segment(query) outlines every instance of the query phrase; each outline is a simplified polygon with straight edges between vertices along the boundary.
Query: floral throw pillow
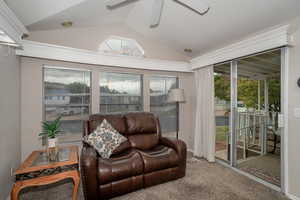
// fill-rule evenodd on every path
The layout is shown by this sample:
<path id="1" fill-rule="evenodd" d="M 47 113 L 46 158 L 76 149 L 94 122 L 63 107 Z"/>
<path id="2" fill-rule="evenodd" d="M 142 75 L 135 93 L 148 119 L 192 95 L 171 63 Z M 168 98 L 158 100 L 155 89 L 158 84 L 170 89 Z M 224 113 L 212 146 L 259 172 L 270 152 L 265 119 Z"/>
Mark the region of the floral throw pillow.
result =
<path id="1" fill-rule="evenodd" d="M 87 136 L 84 137 L 84 141 L 86 142 L 95 148 L 102 158 L 106 159 L 110 158 L 110 157 L 112 153 L 119 145 L 127 140 L 127 138 L 122 135 L 116 130 L 110 124 L 105 118 L 100 125 L 93 132 Z"/>

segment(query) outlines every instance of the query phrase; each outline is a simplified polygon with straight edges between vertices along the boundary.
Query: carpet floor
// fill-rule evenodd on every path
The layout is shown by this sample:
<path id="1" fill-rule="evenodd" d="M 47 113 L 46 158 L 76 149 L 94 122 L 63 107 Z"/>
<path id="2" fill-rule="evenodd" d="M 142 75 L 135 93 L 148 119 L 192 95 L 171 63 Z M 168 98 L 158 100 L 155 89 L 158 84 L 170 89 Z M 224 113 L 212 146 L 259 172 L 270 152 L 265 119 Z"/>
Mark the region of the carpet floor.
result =
<path id="1" fill-rule="evenodd" d="M 266 187 L 234 171 L 219 164 L 214 164 L 201 160 L 190 158 L 187 163 L 187 173 L 185 177 L 181 179 L 134 192 L 115 198 L 113 200 L 192 200 L 287 200 L 287 198 L 281 194 Z M 23 190 L 19 199 L 22 200 L 67 200 L 71 199 L 72 191 L 72 184 L 69 180 L 64 182 L 45 187 L 46 186 Z M 83 200 L 82 190 L 80 188 L 79 196 L 79 200 Z"/>

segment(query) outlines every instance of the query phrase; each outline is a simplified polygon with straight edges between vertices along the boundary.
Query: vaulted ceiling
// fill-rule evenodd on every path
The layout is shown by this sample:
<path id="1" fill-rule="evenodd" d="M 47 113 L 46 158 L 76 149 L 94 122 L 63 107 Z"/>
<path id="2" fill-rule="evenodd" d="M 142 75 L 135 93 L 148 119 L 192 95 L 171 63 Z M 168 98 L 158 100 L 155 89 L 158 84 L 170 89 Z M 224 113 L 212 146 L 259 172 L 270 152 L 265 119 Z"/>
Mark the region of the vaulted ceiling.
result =
<path id="1" fill-rule="evenodd" d="M 108 26 L 114 24 L 122 24 L 152 40 L 156 40 L 184 54 L 183 50 L 188 47 L 194 51 L 189 55 L 193 57 L 228 44 L 242 39 L 257 32 L 277 25 L 286 23 L 295 18 L 300 16 L 300 0 L 234 0 L 201 0 L 208 3 L 210 7 L 210 11 L 205 15 L 201 16 L 184 7 L 179 5 L 172 0 L 165 0 L 165 3 L 160 24 L 157 28 L 150 28 L 149 25 L 153 0 L 139 0 L 118 8 L 111 10 L 105 7 L 104 0 L 53 0 L 49 1 L 31 0 L 22 1 L 18 0 L 6 0 L 7 4 L 27 27 L 30 31 L 62 29 L 61 22 L 68 20 L 73 22 L 75 27 L 100 27 L 104 29 Z"/>

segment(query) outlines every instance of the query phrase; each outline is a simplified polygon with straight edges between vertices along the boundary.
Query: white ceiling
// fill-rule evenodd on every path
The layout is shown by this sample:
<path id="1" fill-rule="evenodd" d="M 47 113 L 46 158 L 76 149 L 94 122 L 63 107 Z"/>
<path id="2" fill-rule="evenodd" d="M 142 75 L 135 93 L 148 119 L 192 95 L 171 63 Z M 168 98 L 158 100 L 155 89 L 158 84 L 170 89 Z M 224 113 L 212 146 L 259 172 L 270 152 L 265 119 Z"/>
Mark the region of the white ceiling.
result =
<path id="1" fill-rule="evenodd" d="M 188 48 L 193 49 L 192 57 L 193 57 L 228 44 L 242 39 L 256 32 L 281 24 L 286 23 L 295 18 L 300 16 L 300 0 L 201 0 L 208 3 L 212 9 L 205 15 L 201 16 L 176 3 L 172 0 L 165 0 L 165 2 L 160 25 L 155 28 L 149 28 L 149 22 L 151 14 L 152 2 L 155 0 L 144 0 L 134 1 L 127 5 L 111 10 L 107 9 L 104 4 L 104 0 L 53 0 L 49 1 L 33 0 L 19 1 L 21 0 L 6 0 L 7 4 L 27 27 L 30 31 L 58 29 L 62 28 L 60 23 L 67 20 L 71 20 L 74 24 L 74 27 L 100 27 L 104 29 L 106 25 L 117 23 L 123 23 L 151 40 L 157 40 L 183 53 L 183 49 Z"/>
<path id="2" fill-rule="evenodd" d="M 56 2 L 58 3 L 52 3 L 55 1 L 47 1 L 27 0 L 23 1 L 15 0 L 5 0 L 9 7 L 14 11 L 25 26 L 36 23 L 37 22 L 43 20 L 48 17 L 50 17 L 60 12 L 62 12 L 66 9 L 79 4 L 80 3 L 86 1 L 84 0 L 60 0 Z"/>

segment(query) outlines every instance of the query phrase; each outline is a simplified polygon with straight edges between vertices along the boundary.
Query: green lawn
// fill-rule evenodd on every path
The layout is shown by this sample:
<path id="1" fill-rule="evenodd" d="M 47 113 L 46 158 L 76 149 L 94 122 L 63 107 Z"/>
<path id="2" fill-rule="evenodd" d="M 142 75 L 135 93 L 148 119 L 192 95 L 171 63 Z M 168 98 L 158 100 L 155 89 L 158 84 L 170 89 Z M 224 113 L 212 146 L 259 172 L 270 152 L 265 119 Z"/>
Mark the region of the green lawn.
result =
<path id="1" fill-rule="evenodd" d="M 229 131 L 229 127 L 227 126 L 216 126 L 216 141 L 226 141 L 227 139 L 227 135 Z"/>

